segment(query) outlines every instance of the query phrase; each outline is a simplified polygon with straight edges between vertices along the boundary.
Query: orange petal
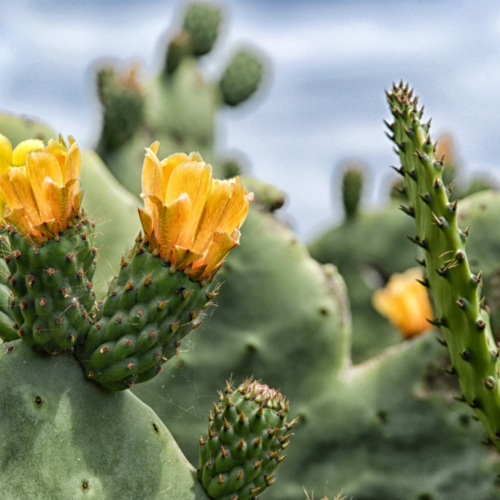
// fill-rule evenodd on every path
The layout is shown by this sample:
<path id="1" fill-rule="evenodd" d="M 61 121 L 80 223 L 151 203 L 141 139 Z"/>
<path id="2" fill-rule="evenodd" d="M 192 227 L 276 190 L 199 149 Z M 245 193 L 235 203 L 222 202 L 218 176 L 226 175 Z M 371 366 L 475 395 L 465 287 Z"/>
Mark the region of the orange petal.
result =
<path id="1" fill-rule="evenodd" d="M 22 142 L 18 144 L 12 153 L 12 165 L 17 166 L 21 166 L 25 164 L 27 155 L 32 152 L 37 151 L 41 151 L 44 147 L 43 141 L 35 139 L 30 139 Z"/>
<path id="2" fill-rule="evenodd" d="M 19 232 L 23 236 L 30 234 L 33 230 L 25 214 L 24 208 L 16 208 L 7 212 L 5 217 L 7 221 L 13 225 Z"/>
<path id="3" fill-rule="evenodd" d="M 174 250 L 173 264 L 176 270 L 180 270 L 181 271 L 194 262 L 194 261 L 203 257 L 203 255 L 192 251 L 192 250 L 182 247 L 178 245 L 175 245 L 173 250 Z"/>
<path id="4" fill-rule="evenodd" d="M 150 207 L 150 210 L 146 209 L 147 212 L 151 214 L 153 225 L 153 230 L 158 236 L 160 233 L 160 219 L 164 209 L 164 205 L 162 201 L 157 196 L 151 195 L 147 195 L 141 194 L 141 198 L 145 198 L 145 202 L 149 199 L 149 203 L 145 205 Z"/>
<path id="5" fill-rule="evenodd" d="M 61 136 L 59 136 L 59 141 L 54 141 L 56 140 L 50 139 L 48 144 L 43 151 L 47 152 L 54 155 L 58 163 L 62 173 L 64 172 L 64 166 L 66 162 L 67 155 L 68 153 L 67 148 Z"/>
<path id="6" fill-rule="evenodd" d="M 65 185 L 69 180 L 74 179 L 80 179 L 81 169 L 81 158 L 79 148 L 76 142 L 71 145 L 71 146 L 66 156 L 64 164 L 63 173 L 63 181 Z"/>
<path id="7" fill-rule="evenodd" d="M 234 181 L 227 181 L 230 182 L 232 192 L 231 197 L 226 206 L 226 208 L 220 220 L 217 231 L 231 233 L 236 228 L 240 228 L 244 221 L 248 213 L 249 205 L 249 200 L 246 195 L 246 191 L 237 177 Z"/>
<path id="8" fill-rule="evenodd" d="M 142 178 L 142 188 L 143 198 L 145 198 L 145 208 L 150 211 L 152 211 L 152 200 L 146 198 L 147 195 L 151 195 L 155 196 L 164 203 L 164 194 L 161 170 L 159 161 L 155 153 L 150 149 L 146 147 L 146 154 L 143 165 Z"/>
<path id="9" fill-rule="evenodd" d="M 12 147 L 10 142 L 8 138 L 1 134 L 0 135 L 0 173 L 7 171 L 12 165 Z"/>
<path id="10" fill-rule="evenodd" d="M 22 203 L 12 182 L 10 176 L 10 171 L 0 174 L 0 189 L 2 193 L 4 199 L 7 206 L 10 210 L 18 209 L 22 208 Z"/>
<path id="11" fill-rule="evenodd" d="M 205 258 L 206 269 L 203 274 L 202 278 L 207 276 L 219 266 L 230 251 L 233 248 L 238 245 L 238 241 L 232 238 L 229 234 L 216 232 L 214 236 Z"/>
<path id="12" fill-rule="evenodd" d="M 73 208 L 76 212 L 81 204 L 81 200 L 79 198 L 79 178 L 73 178 L 66 182 L 64 186 L 64 190 L 67 202 L 66 205 L 66 214 L 68 218 Z"/>
<path id="13" fill-rule="evenodd" d="M 164 259 L 172 247 L 178 243 L 179 235 L 183 226 L 189 217 L 191 209 L 191 201 L 189 197 L 186 193 L 182 193 L 179 198 L 169 205 L 164 206 L 160 218 L 160 231 L 158 239 L 160 240 L 160 256 Z"/>
<path id="14" fill-rule="evenodd" d="M 211 167 L 203 162 L 184 162 L 177 165 L 172 172 L 169 180 L 165 197 L 165 204 L 168 204 L 178 199 L 182 193 L 187 193 L 193 203 L 199 194 L 202 198 L 206 191 L 204 202 L 208 194 L 206 184 L 208 179 L 210 179 L 209 187 L 211 184 Z"/>
<path id="15" fill-rule="evenodd" d="M 153 221 L 151 212 L 141 208 L 138 208 L 139 216 L 145 235 L 149 236 L 153 231 Z"/>
<path id="16" fill-rule="evenodd" d="M 217 229 L 231 195 L 231 188 L 228 182 L 214 183 L 215 187 L 207 198 L 197 229 L 193 249 L 194 251 L 204 253 L 210 244 Z"/>
<path id="17" fill-rule="evenodd" d="M 167 188 L 171 174 L 175 167 L 182 162 L 187 162 L 191 160 L 186 154 L 182 153 L 175 153 L 162 160 L 160 164 L 161 166 L 163 180 L 164 192 L 165 193 L 167 192 Z"/>
<path id="18" fill-rule="evenodd" d="M 67 201 L 65 189 L 54 182 L 48 177 L 46 177 L 42 184 L 42 190 L 45 201 L 50 206 L 55 217 L 62 229 L 67 229 Z"/>
<path id="19" fill-rule="evenodd" d="M 18 197 L 25 211 L 26 216 L 32 225 L 36 225 L 42 222 L 33 191 L 30 183 L 25 171 L 24 167 L 11 169 L 9 175 L 12 183 L 15 187 Z"/>

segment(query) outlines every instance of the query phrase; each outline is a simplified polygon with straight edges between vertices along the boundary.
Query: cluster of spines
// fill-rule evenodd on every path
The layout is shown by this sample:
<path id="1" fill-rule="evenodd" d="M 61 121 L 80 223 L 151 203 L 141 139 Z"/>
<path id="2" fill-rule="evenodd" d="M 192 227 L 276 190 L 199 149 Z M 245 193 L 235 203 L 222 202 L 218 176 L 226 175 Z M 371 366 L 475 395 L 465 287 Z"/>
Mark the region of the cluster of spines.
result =
<path id="1" fill-rule="evenodd" d="M 286 418 L 289 409 L 288 403 L 280 393 L 255 381 L 247 380 L 234 391 L 228 382 L 224 392 L 220 394 L 219 404 L 214 403 L 214 411 L 210 412 L 208 434 L 205 439 L 200 436 L 200 466 L 198 470 L 198 476 L 209 495 L 214 499 L 229 500 L 257 500 L 265 489 L 273 485 L 275 481 L 274 471 L 287 456 L 280 453 L 288 447 L 292 435 L 289 431 L 295 426 L 297 420 L 287 423 Z"/>
<path id="2" fill-rule="evenodd" d="M 500 397 L 498 360 L 499 352 L 495 343 L 481 296 L 481 272 L 476 275 L 471 273 L 465 249 L 469 228 L 462 230 L 457 225 L 457 200 L 450 202 L 449 197 L 452 186 L 445 186 L 442 179 L 444 161 L 435 159 L 436 146 L 429 135 L 430 121 L 426 124 L 421 123 L 423 108 L 417 109 L 418 98 L 412 96 L 412 91 L 401 83 L 387 93 L 390 107 L 395 119 L 393 124 L 387 124 L 391 132 L 389 136 L 396 144 L 402 166 L 395 169 L 405 178 L 405 192 L 412 205 L 402 209 L 416 220 L 417 236 L 410 239 L 424 249 L 425 257 L 420 263 L 426 267 L 428 276 L 421 283 L 432 290 L 437 317 L 429 321 L 443 331 L 444 340 L 438 339 L 449 347 L 452 363 L 451 373 L 458 375 L 463 393 L 461 400 L 473 408 L 487 430 L 488 436 L 487 441 L 494 444 L 500 451 Z"/>
<path id="3" fill-rule="evenodd" d="M 112 279 L 107 296 L 98 312 L 98 318 L 77 350 L 77 354 L 85 368 L 87 377 L 98 382 L 110 390 L 123 390 L 150 379 L 163 371 L 162 365 L 172 357 L 179 354 L 179 348 L 184 337 L 202 324 L 205 310 L 214 305 L 213 299 L 218 295 L 218 285 L 212 291 L 198 283 L 190 280 L 187 274 L 179 271 L 165 259 L 161 259 L 155 249 L 150 248 L 148 239 L 139 234 L 127 260 L 122 256 L 119 274 Z"/>
<path id="4" fill-rule="evenodd" d="M 83 216 L 53 240 L 48 240 L 41 247 L 34 245 L 11 226 L 3 227 L 2 242 L 4 253 L 3 257 L 11 274 L 7 277 L 11 291 L 10 307 L 14 321 L 12 328 L 24 342 L 48 353 L 54 354 L 73 347 L 86 333 L 92 323 L 95 314 L 93 310 L 96 294 L 93 288 L 92 278 L 97 264 L 97 249 L 91 246 L 95 225 Z"/>

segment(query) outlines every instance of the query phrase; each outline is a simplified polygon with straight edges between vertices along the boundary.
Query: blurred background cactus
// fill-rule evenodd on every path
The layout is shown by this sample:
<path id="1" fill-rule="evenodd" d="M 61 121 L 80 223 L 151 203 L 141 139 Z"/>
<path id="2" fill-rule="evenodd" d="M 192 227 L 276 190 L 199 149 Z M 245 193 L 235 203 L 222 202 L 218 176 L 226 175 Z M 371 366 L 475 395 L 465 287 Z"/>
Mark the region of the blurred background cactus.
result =
<path id="1" fill-rule="evenodd" d="M 222 14 L 220 8 L 208 3 L 195 3 L 187 7 L 182 27 L 174 31 L 173 37 L 168 44 L 162 70 L 151 81 L 142 81 L 138 67 L 133 65 L 121 70 L 113 66 L 103 66 L 97 73 L 98 94 L 103 110 L 101 135 L 96 150 L 114 175 L 131 193 L 140 194 L 140 168 L 144 145 L 159 140 L 161 145 L 160 155 L 166 156 L 178 151 L 198 151 L 212 165 L 217 176 L 224 178 L 236 175 L 240 170 L 233 162 L 215 155 L 214 148 L 216 118 L 219 108 L 224 105 L 236 106 L 249 99 L 259 86 L 264 72 L 262 58 L 248 49 L 237 51 L 216 82 L 210 82 L 200 73 L 198 59 L 211 51 L 218 37 Z"/>

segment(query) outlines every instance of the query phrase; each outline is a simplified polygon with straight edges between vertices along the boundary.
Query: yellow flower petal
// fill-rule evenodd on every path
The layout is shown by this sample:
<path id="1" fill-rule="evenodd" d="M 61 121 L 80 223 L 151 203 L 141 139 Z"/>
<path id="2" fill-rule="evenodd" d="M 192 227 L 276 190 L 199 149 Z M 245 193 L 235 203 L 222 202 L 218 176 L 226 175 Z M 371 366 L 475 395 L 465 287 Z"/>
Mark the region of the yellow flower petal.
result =
<path id="1" fill-rule="evenodd" d="M 171 174 L 175 167 L 180 163 L 190 161 L 189 157 L 183 153 L 177 153 L 169 156 L 160 162 L 161 167 L 163 182 L 164 189 L 164 193 L 167 193 L 167 188 Z M 163 198 L 165 200 L 165 194 Z"/>
<path id="2" fill-rule="evenodd" d="M 229 234 L 216 232 L 214 236 L 205 258 L 205 262 L 206 268 L 202 276 L 202 278 L 209 276 L 214 270 L 220 266 L 227 255 L 234 247 L 238 245 L 239 235 L 238 236 L 238 240 L 233 239 Z"/>
<path id="3" fill-rule="evenodd" d="M 170 204 L 163 207 L 163 210 L 160 216 L 160 228 L 159 232 L 160 248 L 160 256 L 165 258 L 174 245 L 178 244 L 179 236 L 182 228 L 188 221 L 191 210 L 191 201 L 189 197 L 186 193 L 182 193 L 179 198 Z"/>
<path id="4" fill-rule="evenodd" d="M 160 163 L 155 153 L 150 149 L 146 147 L 146 154 L 143 165 L 142 184 L 142 197 L 145 198 L 145 205 L 147 210 L 153 211 L 153 201 L 148 196 L 156 196 L 163 204 L 164 200 L 164 191 Z"/>
<path id="5" fill-rule="evenodd" d="M 63 181 L 65 186 L 67 186 L 71 180 L 71 187 L 67 187 L 67 193 L 68 199 L 72 202 L 79 189 L 79 185 L 78 180 L 80 179 L 81 161 L 79 148 L 75 141 L 71 146 L 66 156 L 63 169 Z"/>
<path id="6" fill-rule="evenodd" d="M 394 274 L 389 280 L 385 288 L 377 290 L 374 294 L 372 298 L 373 305 L 378 312 L 389 319 L 393 324 L 399 328 L 405 337 L 412 337 L 432 328 L 427 319 L 433 316 L 431 307 L 428 295 L 424 287 L 415 280 L 422 278 L 422 274 L 419 268 L 412 268 L 400 274 Z"/>
<path id="7" fill-rule="evenodd" d="M 67 228 L 67 199 L 65 189 L 57 184 L 50 178 L 46 177 L 42 184 L 42 191 L 45 202 L 50 206 L 55 217 L 63 230 Z"/>
<path id="8" fill-rule="evenodd" d="M 139 215 L 140 219 L 145 235 L 149 236 L 152 232 L 154 228 L 153 225 L 153 220 L 151 212 L 148 211 L 144 209 L 138 208 Z"/>
<path id="9" fill-rule="evenodd" d="M 222 232 L 231 233 L 233 230 L 241 227 L 247 215 L 249 207 L 249 199 L 246 195 L 246 191 L 238 177 L 233 181 L 229 181 L 232 191 L 231 197 L 226 206 L 226 208 L 221 218 L 217 227 L 217 231 Z"/>
<path id="10" fill-rule="evenodd" d="M 22 208 L 22 203 L 13 184 L 9 175 L 10 171 L 9 172 L 0 173 L 0 187 L 4 199 L 6 204 L 10 210 L 18 209 Z"/>
<path id="11" fill-rule="evenodd" d="M 8 138 L 1 134 L 0 135 L 0 173 L 7 171 L 12 165 L 12 147 L 10 142 Z"/>
<path id="12" fill-rule="evenodd" d="M 227 182 L 218 182 L 207 199 L 200 219 L 196 233 L 193 249 L 198 252 L 204 252 L 209 245 L 218 227 L 231 195 L 231 185 Z"/>
<path id="13" fill-rule="evenodd" d="M 9 175 L 11 181 L 17 193 L 19 201 L 20 201 L 25 211 L 25 214 L 31 224 L 34 225 L 40 224 L 42 220 L 40 216 L 34 194 L 30 183 L 25 171 L 24 166 L 20 168 L 14 168 L 10 170 Z"/>
<path id="14" fill-rule="evenodd" d="M 44 147 L 43 141 L 36 139 L 30 139 L 19 143 L 13 151 L 12 156 L 12 166 L 21 166 L 25 164 L 27 155 L 32 152 L 37 151 L 41 151 Z"/>

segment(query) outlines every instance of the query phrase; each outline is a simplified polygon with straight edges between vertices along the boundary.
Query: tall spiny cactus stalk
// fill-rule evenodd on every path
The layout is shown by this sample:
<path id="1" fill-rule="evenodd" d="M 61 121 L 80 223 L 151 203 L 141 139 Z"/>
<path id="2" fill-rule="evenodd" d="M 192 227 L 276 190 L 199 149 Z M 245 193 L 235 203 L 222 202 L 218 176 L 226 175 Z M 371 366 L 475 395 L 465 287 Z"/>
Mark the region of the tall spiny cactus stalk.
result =
<path id="1" fill-rule="evenodd" d="M 417 234 L 413 241 L 425 250 L 425 258 L 420 262 L 427 268 L 427 277 L 421 283 L 431 289 L 435 301 L 436 318 L 430 321 L 441 329 L 450 352 L 452 363 L 451 371 L 459 377 L 464 402 L 472 408 L 487 430 L 488 440 L 500 450 L 500 399 L 498 349 L 492 335 L 488 315 L 482 307 L 481 292 L 481 273 L 472 275 L 465 249 L 469 228 L 460 229 L 457 224 L 457 201 L 449 203 L 450 190 L 443 184 L 443 162 L 435 158 L 435 146 L 429 134 L 430 121 L 426 124 L 422 123 L 423 108 L 417 109 L 418 97 L 413 97 L 413 91 L 401 82 L 387 95 L 394 121 L 389 127 L 401 161 L 401 168 L 396 169 L 404 176 L 406 192 L 411 205 L 403 210 L 415 218 Z"/>

